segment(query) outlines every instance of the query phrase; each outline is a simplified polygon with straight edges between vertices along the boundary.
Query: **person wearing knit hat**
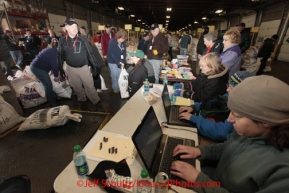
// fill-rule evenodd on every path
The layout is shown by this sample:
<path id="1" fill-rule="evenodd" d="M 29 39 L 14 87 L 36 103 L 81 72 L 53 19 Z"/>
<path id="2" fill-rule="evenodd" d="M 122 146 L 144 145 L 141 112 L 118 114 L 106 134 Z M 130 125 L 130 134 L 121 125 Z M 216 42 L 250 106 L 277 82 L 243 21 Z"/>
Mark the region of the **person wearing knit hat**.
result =
<path id="1" fill-rule="evenodd" d="M 253 76 L 253 74 L 249 72 L 245 71 L 239 71 L 235 73 L 229 78 L 228 84 L 229 83 L 227 90 L 228 94 L 233 88 L 234 87 L 243 81 L 245 78 Z"/>
<path id="2" fill-rule="evenodd" d="M 181 161 L 176 161 L 171 164 L 171 173 L 193 183 L 198 184 L 203 182 L 214 181 L 220 182 L 221 186 L 193 188 L 197 192 L 235 192 L 244 192 L 248 193 L 259 192 L 288 192 L 289 176 L 289 98 L 289 85 L 272 76 L 266 76 L 255 76 L 247 78 L 239 84 L 230 92 L 228 100 L 228 107 L 232 110 L 227 120 L 232 123 L 234 127 L 234 131 L 228 138 L 226 142 L 207 146 L 192 147 L 179 145 L 173 150 L 173 156 L 180 154 L 187 154 L 180 156 L 183 159 L 190 158 L 197 158 L 200 160 L 213 160 L 219 162 L 212 175 L 205 175 L 206 168 L 202 166 L 202 172 L 200 172 L 190 165 Z"/>
<path id="3" fill-rule="evenodd" d="M 228 136 L 234 129 L 232 124 L 227 121 L 227 118 L 230 112 L 230 111 L 227 107 L 227 100 L 229 92 L 235 87 L 245 79 L 254 75 L 250 73 L 245 71 L 238 71 L 229 78 L 228 84 L 227 93 L 221 96 L 218 96 L 211 100 L 203 104 L 203 103 L 199 102 L 195 102 L 192 107 L 180 107 L 180 114 L 178 118 L 188 120 L 193 123 L 197 125 L 198 133 L 203 136 L 210 139 L 218 141 L 222 141 L 226 140 Z M 198 116 L 193 115 L 192 112 L 199 114 Z M 214 120 L 209 120 L 208 118 L 212 119 Z M 209 112 L 213 112 L 213 114 Z"/>
<path id="4" fill-rule="evenodd" d="M 230 92 L 228 103 L 229 108 L 235 113 L 239 114 L 243 116 L 259 122 L 264 123 L 271 126 L 279 126 L 285 124 L 289 124 L 289 102 L 288 98 L 289 94 L 289 87 L 286 83 L 282 82 L 278 79 L 271 76 L 267 76 L 263 75 L 258 78 L 254 77 L 247 80 L 242 84 L 237 89 Z"/>

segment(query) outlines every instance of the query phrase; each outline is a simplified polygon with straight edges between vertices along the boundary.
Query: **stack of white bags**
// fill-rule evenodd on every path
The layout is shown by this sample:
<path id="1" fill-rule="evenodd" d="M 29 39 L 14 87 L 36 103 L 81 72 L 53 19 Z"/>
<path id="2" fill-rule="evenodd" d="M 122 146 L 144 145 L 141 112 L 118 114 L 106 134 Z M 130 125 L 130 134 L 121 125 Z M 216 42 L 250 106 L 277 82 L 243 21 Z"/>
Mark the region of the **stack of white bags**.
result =
<path id="1" fill-rule="evenodd" d="M 31 71 L 29 66 L 26 66 L 26 67 L 23 72 L 19 71 L 17 71 L 15 75 L 16 79 L 9 79 L 12 81 L 10 81 L 13 87 L 23 106 L 23 108 L 29 108 L 37 106 L 42 104 L 46 102 L 47 100 L 45 96 L 45 91 L 43 86 L 41 83 L 35 76 Z M 70 86 L 65 83 L 67 82 L 63 81 L 55 82 L 54 80 L 54 76 L 52 72 L 49 73 L 53 87 L 53 91 L 60 97 L 67 98 L 71 98 L 72 92 L 72 90 Z"/>

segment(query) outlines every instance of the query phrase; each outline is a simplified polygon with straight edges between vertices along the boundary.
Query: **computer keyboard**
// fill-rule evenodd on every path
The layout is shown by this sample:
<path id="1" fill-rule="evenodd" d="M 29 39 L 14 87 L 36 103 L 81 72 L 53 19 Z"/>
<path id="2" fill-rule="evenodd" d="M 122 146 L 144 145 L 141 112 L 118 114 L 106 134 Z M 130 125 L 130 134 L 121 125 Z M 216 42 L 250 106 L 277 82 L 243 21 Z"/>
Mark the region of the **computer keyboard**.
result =
<path id="1" fill-rule="evenodd" d="M 183 139 L 177 138 L 168 137 L 167 143 L 166 146 L 160 168 L 160 172 L 166 172 L 164 173 L 168 174 L 169 178 L 174 180 L 183 181 L 182 179 L 178 177 L 173 175 L 170 173 L 170 169 L 172 162 L 178 160 L 186 162 L 194 166 L 195 168 L 195 159 L 178 159 L 176 155 L 174 158 L 173 153 L 173 151 L 175 147 L 179 144 L 183 144 Z"/>
<path id="2" fill-rule="evenodd" d="M 172 107 L 171 113 L 172 113 L 171 117 L 172 115 L 172 121 L 179 121 L 179 117 L 178 119 L 179 115 L 179 107 L 181 106 L 172 106 L 171 109 Z"/>

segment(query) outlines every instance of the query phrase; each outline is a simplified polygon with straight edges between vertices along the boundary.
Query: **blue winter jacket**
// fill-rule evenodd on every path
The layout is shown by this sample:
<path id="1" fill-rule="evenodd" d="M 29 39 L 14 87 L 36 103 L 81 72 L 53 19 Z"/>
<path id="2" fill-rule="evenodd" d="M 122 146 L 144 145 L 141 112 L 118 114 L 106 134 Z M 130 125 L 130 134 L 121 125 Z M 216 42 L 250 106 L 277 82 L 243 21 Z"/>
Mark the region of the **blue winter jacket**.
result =
<path id="1" fill-rule="evenodd" d="M 126 63 L 126 46 L 125 42 L 122 42 L 119 46 L 117 40 L 118 39 L 112 38 L 113 39 L 109 40 L 108 47 L 107 58 L 107 62 L 110 63 L 115 64 L 119 64 L 119 62 Z M 122 56 L 123 58 L 120 57 Z"/>

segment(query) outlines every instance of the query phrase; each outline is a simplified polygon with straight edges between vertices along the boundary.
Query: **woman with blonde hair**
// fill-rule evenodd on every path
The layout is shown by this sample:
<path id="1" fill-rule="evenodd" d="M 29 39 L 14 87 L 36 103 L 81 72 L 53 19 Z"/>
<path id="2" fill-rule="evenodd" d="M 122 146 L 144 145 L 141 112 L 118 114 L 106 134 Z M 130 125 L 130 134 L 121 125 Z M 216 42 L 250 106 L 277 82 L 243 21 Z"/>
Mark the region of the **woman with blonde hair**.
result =
<path id="1" fill-rule="evenodd" d="M 192 91 L 186 91 L 183 95 L 184 97 L 189 98 L 190 98 L 196 102 L 205 102 L 217 96 L 218 95 L 222 95 L 226 93 L 228 78 L 229 78 L 228 73 L 228 68 L 224 65 L 222 65 L 220 60 L 218 56 L 214 53 L 208 53 L 200 59 L 199 64 L 201 72 L 200 74 L 195 81 L 192 82 Z"/>
<path id="2" fill-rule="evenodd" d="M 119 94 L 119 90 L 118 81 L 121 70 L 120 69 L 118 66 L 120 62 L 122 63 L 126 63 L 126 46 L 125 39 L 126 41 L 128 35 L 126 31 L 122 29 L 121 29 L 115 34 L 115 38 L 113 38 L 109 41 L 108 45 L 107 60 L 109 67 L 111 76 L 112 86 L 113 91 L 115 94 Z"/>
<path id="3" fill-rule="evenodd" d="M 239 31 L 237 30 L 229 30 L 224 34 L 223 41 L 224 47 L 223 51 L 220 55 L 221 62 L 228 67 L 229 71 L 229 76 L 233 75 L 236 72 L 240 70 L 241 61 L 242 57 L 241 48 L 240 50 L 239 44 L 241 40 L 241 35 Z"/>

